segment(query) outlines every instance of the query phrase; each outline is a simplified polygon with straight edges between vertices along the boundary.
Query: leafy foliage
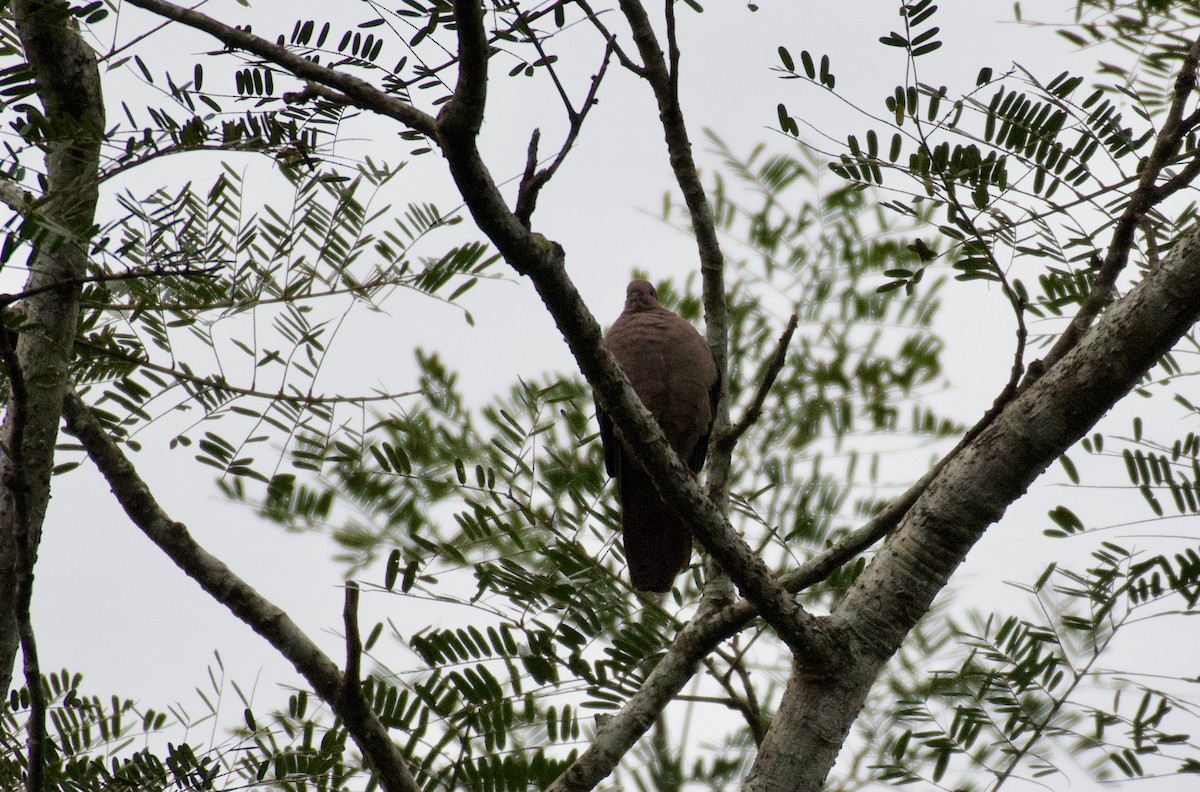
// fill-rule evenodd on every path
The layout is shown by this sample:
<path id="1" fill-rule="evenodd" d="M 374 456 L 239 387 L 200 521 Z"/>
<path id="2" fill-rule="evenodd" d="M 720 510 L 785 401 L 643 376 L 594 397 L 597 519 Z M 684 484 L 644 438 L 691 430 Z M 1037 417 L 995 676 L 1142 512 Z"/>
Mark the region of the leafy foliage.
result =
<path id="1" fill-rule="evenodd" d="M 1068 41 L 1081 46 L 1108 46 L 1137 56 L 1103 64 L 1090 87 L 1083 76 L 1065 72 L 1047 78 L 1017 66 L 1002 72 L 985 65 L 972 85 L 956 96 L 950 87 L 922 82 L 918 77 L 928 66 L 921 58 L 938 49 L 937 6 L 928 0 L 903 7 L 904 30 L 884 37 L 882 43 L 899 49 L 908 57 L 907 81 L 883 99 L 884 115 L 864 106 L 862 114 L 889 123 L 850 137 L 829 168 L 850 183 L 881 186 L 894 196 L 882 205 L 905 216 L 928 206 L 936 215 L 931 227 L 939 241 L 927 243 L 930 261 L 939 257 L 951 264 L 960 280 L 1011 281 L 1013 307 L 1035 319 L 1058 317 L 1088 297 L 1098 267 L 1106 231 L 1127 207 L 1140 170 L 1153 147 L 1174 92 L 1174 80 L 1187 54 L 1200 10 L 1193 2 L 1148 7 L 1140 20 L 1109 3 L 1080 4 L 1093 19 L 1059 31 Z M 1140 227 L 1144 242 L 1134 250 L 1142 266 L 1149 266 L 1195 213 L 1194 202 L 1175 200 L 1170 214 L 1165 206 L 1148 214 Z M 806 68 L 798 70 L 787 47 L 780 47 L 781 75 L 835 89 Z M 926 265 L 924 261 L 916 268 L 896 268 L 885 288 L 916 283 Z M 1163 176 L 1169 181 L 1194 149 L 1196 136 L 1190 134 Z M 800 132 L 781 103 L 781 128 L 795 136 Z"/>
<path id="2" fill-rule="evenodd" d="M 1022 587 L 1036 602 L 1037 619 L 977 613 L 970 626 L 956 628 L 966 653 L 957 666 L 911 676 L 899 687 L 894 716 L 902 728 L 879 747 L 877 766 L 881 778 L 897 783 L 927 782 L 962 789 L 984 788 L 965 780 L 969 776 L 989 775 L 988 789 L 998 789 L 1011 779 L 1030 778 L 1053 784 L 1068 777 L 1064 762 L 1083 764 L 1092 776 L 1103 780 L 1195 772 L 1195 742 L 1187 730 L 1195 727 L 1194 704 L 1186 685 L 1153 674 L 1115 673 L 1103 663 L 1119 642 L 1135 641 L 1139 623 L 1178 616 L 1176 606 L 1191 614 L 1195 605 L 1196 566 L 1186 558 L 1141 558 L 1123 547 L 1107 542 L 1092 555 L 1093 566 L 1081 574 L 1050 566 L 1033 586 Z M 1165 574 L 1170 584 L 1162 585 L 1159 574 Z"/>
<path id="3" fill-rule="evenodd" d="M 576 755 L 596 720 L 630 700 L 698 600 L 699 566 L 662 602 L 630 595 L 586 386 L 559 373 L 521 381 L 477 408 L 435 351 L 416 349 L 417 386 L 412 392 L 347 395 L 323 390 L 341 324 L 352 311 L 394 306 L 400 289 L 453 302 L 490 275 L 497 256 L 458 229 L 461 215 L 418 200 L 393 209 L 401 165 L 342 161 L 352 103 L 296 84 L 269 64 L 248 57 L 222 75 L 199 64 L 179 80 L 129 54 L 108 66 L 159 93 L 162 104 L 125 113 L 106 143 L 105 183 L 182 153 L 211 149 L 250 160 L 265 155 L 287 200 L 260 200 L 261 175 L 226 162 L 209 186 L 126 187 L 94 237 L 73 381 L 97 403 L 113 434 L 135 449 L 148 425 L 166 423 L 171 446 L 193 447 L 227 492 L 288 529 L 329 531 L 352 574 L 380 577 L 374 593 L 396 599 L 405 618 L 373 626 L 366 647 L 375 663 L 363 686 L 374 711 L 400 738 L 423 788 L 522 789 L 546 787 Z M 959 280 L 998 283 L 1019 321 L 1014 387 L 1025 369 L 1026 321 L 1039 321 L 1049 342 L 1062 318 L 1118 284 L 1102 281 L 1102 234 L 1128 206 L 1158 139 L 1199 14 L 1194 3 L 1140 4 L 1136 17 L 1106 3 L 1085 3 L 1066 40 L 1132 52 L 1133 66 L 1103 63 L 1091 86 L 1079 75 L 982 68 L 972 86 L 954 91 L 918 79 L 943 44 L 932 0 L 902 5 L 902 27 L 879 40 L 905 59 L 907 78 L 880 100 L 883 111 L 830 158 L 837 187 L 828 188 L 823 158 L 807 146 L 775 155 L 760 146 L 743 159 L 714 135 L 709 140 L 723 166 L 710 188 L 717 225 L 730 239 L 730 394 L 737 411 L 751 402 L 787 314 L 796 313 L 802 329 L 757 422 L 738 444 L 732 483 L 733 520 L 775 572 L 796 567 L 878 511 L 895 480 L 890 452 L 936 444 L 963 430 L 921 403 L 941 377 L 941 343 L 932 331 L 947 260 Z M 1055 776 L 1062 753 L 1092 756 L 1095 775 L 1143 776 L 1148 765 L 1195 772 L 1186 697 L 1133 678 L 1109 682 L 1097 662 L 1132 623 L 1194 608 L 1200 555 L 1191 547 L 1146 558 L 1110 542 L 1085 574 L 1052 568 L 1031 588 L 1043 619 L 987 614 L 965 627 L 923 624 L 863 716 L 864 747 L 840 782 L 847 789 L 880 781 L 939 783 L 982 767 L 996 788 L 1017 775 Z M 258 716 L 239 690 L 245 720 L 230 743 L 199 753 L 190 743 L 133 751 L 133 739 L 165 729 L 165 718 L 123 701 L 80 700 L 77 678 L 62 674 L 45 680 L 55 705 L 51 779 L 60 788 L 208 789 L 221 784 L 336 789 L 358 786 L 366 770 L 349 749 L 346 728 L 299 690 L 283 711 Z M 705 659 L 700 692 L 678 699 L 612 788 L 725 788 L 739 778 L 780 697 L 781 651 L 770 632 L 755 624 Z M 295 55 L 335 64 L 405 100 L 434 109 L 448 100 L 457 64 L 442 42 L 455 33 L 448 3 L 411 0 L 350 27 L 301 18 L 277 41 Z M 548 78 L 578 122 L 555 65 L 597 17 L 583 4 L 559 1 L 530 10 L 507 2 L 489 4 L 489 54 L 513 78 Z M 1117 446 L 1131 482 L 1155 514 L 1196 512 L 1200 474 L 1193 434 L 1152 444 L 1137 424 L 1132 439 L 1096 434 L 1081 445 L 1092 455 Z M 1 165 L 14 186 L 37 187 L 36 162 L 56 130 L 27 99 L 35 89 L 7 18 L 0 25 L 2 111 L 16 134 Z M 1150 268 L 1196 207 L 1179 197 L 1144 214 L 1133 261 Z M 823 92 L 847 91 L 829 55 L 779 47 L 780 76 Z M 4 267 L 30 245 L 76 238 L 33 213 L 13 210 L 0 254 Z M 831 611 L 867 560 L 859 557 L 801 596 L 812 611 Z M 742 719 L 701 749 L 685 740 L 692 714 L 717 709 Z M 662 301 L 694 321 L 701 311 L 694 281 L 659 283 Z M 1055 535 L 1085 534 L 1089 521 L 1064 504 L 1049 513 Z M 1162 167 L 1165 182 L 1183 178 L 1197 142 L 1191 133 Z M 13 695 L 0 723 L 7 743 L 17 740 L 27 696 Z M 71 10 L 85 25 L 100 25 L 107 9 L 96 3 Z M 1184 369 L 1170 356 L 1149 386 L 1171 384 Z M 402 134 L 410 159 L 432 150 L 420 132 Z M 797 138 L 802 126 L 778 103 L 779 128 Z M 0 778 L 15 785 L 24 770 L 12 751 Z M 948 670 L 928 674 L 925 655 L 950 655 Z M 426 604 L 453 606 L 460 617 L 427 617 Z M 663 221 L 688 225 L 669 195 Z M 614 42 L 605 38 L 595 51 L 606 65 Z M 1070 456 L 1062 458 L 1069 479 L 1081 480 Z"/>

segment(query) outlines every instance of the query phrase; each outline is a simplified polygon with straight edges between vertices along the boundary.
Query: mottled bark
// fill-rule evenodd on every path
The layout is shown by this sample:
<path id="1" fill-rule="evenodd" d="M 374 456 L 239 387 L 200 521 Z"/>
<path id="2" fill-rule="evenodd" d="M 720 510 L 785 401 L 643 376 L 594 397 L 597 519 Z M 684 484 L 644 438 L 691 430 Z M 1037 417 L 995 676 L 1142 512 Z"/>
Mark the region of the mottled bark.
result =
<path id="1" fill-rule="evenodd" d="M 99 151 L 104 128 L 104 113 L 96 55 L 84 41 L 66 5 L 45 0 L 14 0 L 11 8 L 45 115 L 40 128 L 46 154 L 45 194 L 31 206 L 24 222 L 33 225 L 33 245 L 26 288 L 44 290 L 20 303 L 21 329 L 14 345 L 16 372 L 6 371 L 6 377 L 18 376 L 25 384 L 23 404 L 11 397 L 7 405 L 0 440 L 5 453 L 0 458 L 0 656 L 3 689 L 9 689 L 17 642 L 17 617 L 33 577 L 31 565 L 22 576 L 18 541 L 24 543 L 29 565 L 35 557 L 49 496 L 50 476 L 79 310 L 80 280 L 84 275 L 98 192 Z M 62 288 L 45 288 L 63 282 Z"/>

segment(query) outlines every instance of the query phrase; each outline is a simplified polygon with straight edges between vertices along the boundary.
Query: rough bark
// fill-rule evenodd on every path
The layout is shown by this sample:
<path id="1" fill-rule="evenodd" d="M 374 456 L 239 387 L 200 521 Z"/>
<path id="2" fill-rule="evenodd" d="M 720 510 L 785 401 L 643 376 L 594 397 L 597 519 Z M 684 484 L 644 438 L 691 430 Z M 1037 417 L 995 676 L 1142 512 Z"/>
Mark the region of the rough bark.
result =
<path id="1" fill-rule="evenodd" d="M 1067 450 L 1144 377 L 1146 373 L 1200 318 L 1200 227 L 1181 238 L 1160 266 L 1104 314 L 1082 341 L 1012 401 L 989 427 L 949 462 L 914 505 L 828 619 L 827 625 L 846 647 L 839 673 L 822 679 L 798 672 L 785 692 L 779 714 L 759 752 L 746 790 L 813 792 L 820 789 L 874 680 L 983 533 L 1057 457 Z"/>
<path id="2" fill-rule="evenodd" d="M 81 36 L 65 4 L 40 0 L 14 0 L 11 8 L 45 115 L 42 131 L 45 137 L 46 163 L 45 192 L 41 201 L 33 205 L 25 219 L 35 230 L 27 288 L 44 290 L 21 302 L 22 328 L 15 346 L 15 364 L 26 387 L 22 405 L 10 397 L 0 435 L 0 446 L 8 451 L 0 459 L 0 613 L 0 671 L 5 691 L 9 688 L 17 644 L 18 587 L 21 583 L 19 541 L 27 548 L 26 586 L 32 582 L 32 567 L 49 498 L 50 475 L 78 316 L 79 282 L 84 275 L 98 192 L 99 151 L 104 128 L 104 112 L 96 56 Z M 61 288 L 45 289 L 57 283 L 65 283 Z"/>

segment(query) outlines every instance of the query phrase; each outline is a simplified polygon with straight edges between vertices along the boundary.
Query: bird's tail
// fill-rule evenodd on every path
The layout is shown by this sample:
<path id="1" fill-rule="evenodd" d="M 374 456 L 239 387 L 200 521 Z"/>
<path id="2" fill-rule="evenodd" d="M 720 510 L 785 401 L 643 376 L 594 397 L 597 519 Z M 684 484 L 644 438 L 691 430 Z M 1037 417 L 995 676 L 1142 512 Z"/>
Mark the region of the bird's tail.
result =
<path id="1" fill-rule="evenodd" d="M 691 533 L 686 525 L 670 511 L 654 488 L 649 477 L 630 459 L 630 464 L 623 467 L 621 479 L 622 525 L 625 553 L 632 584 L 637 590 L 662 593 L 670 591 L 674 579 L 690 562 L 692 543 Z"/>

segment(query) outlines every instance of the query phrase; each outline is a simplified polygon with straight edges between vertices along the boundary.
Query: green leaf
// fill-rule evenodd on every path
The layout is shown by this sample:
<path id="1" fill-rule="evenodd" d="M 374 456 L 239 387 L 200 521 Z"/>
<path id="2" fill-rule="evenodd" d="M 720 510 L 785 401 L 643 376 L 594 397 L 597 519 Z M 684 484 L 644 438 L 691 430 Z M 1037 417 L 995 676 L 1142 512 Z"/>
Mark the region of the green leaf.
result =
<path id="1" fill-rule="evenodd" d="M 795 70 L 794 62 L 790 54 L 786 48 L 781 45 L 778 49 L 778 54 L 785 69 L 790 72 L 794 72 Z"/>

